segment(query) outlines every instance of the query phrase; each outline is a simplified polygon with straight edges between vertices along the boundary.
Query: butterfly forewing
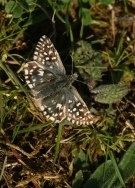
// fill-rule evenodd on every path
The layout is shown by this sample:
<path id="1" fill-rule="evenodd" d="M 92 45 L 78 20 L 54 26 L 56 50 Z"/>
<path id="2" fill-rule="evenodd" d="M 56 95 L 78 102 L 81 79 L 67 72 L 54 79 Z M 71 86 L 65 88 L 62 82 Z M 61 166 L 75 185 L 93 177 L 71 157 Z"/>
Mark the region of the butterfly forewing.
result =
<path id="1" fill-rule="evenodd" d="M 48 37 L 44 36 L 42 36 L 39 41 L 36 47 L 34 54 L 33 59 L 37 64 L 38 66 L 43 68 L 44 69 L 52 69 L 50 70 L 56 69 L 57 71 L 57 69 L 61 72 L 65 74 L 65 69 L 63 65 L 59 55 L 57 51 L 52 43 Z"/>
<path id="2" fill-rule="evenodd" d="M 25 65 L 25 78 L 28 85 L 32 90 L 33 91 L 36 98 L 43 98 L 54 95 L 56 93 L 62 89 L 67 83 L 68 79 L 66 75 L 62 74 L 57 71 L 53 70 L 43 69 L 40 67 L 39 68 L 35 62 L 36 61 L 31 61 Z"/>
<path id="3" fill-rule="evenodd" d="M 68 120 L 73 124 L 81 125 L 93 123 L 93 115 L 89 111 L 85 103 L 77 91 L 72 85 L 72 81 L 71 77 L 67 76 L 65 73 L 65 69 L 62 63 L 58 53 L 54 46 L 51 42 L 50 39 L 43 35 L 39 41 L 36 47 L 34 54 L 33 61 L 26 63 L 25 68 L 25 78 L 28 85 L 32 91 L 37 106 L 46 118 L 48 121 L 49 119 L 54 122 L 58 123 L 64 120 Z"/>

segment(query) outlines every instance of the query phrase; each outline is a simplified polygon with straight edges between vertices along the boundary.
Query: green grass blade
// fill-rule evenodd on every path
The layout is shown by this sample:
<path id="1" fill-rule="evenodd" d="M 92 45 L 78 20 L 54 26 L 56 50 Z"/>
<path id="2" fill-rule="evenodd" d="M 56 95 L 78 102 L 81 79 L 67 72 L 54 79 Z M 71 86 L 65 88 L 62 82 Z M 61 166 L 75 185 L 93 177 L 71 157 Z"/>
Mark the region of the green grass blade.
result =
<path id="1" fill-rule="evenodd" d="M 113 186 L 110 184 L 114 184 L 112 183 L 116 180 L 117 176 L 119 180 L 120 181 L 122 186 L 125 187 L 126 187 L 123 179 L 120 171 L 115 159 L 112 153 L 113 152 L 109 152 L 109 155 L 111 159 L 115 172 L 114 176 L 111 181 L 109 186 L 110 188 Z"/>
<path id="2" fill-rule="evenodd" d="M 60 144 L 61 137 L 62 131 L 62 124 L 59 124 L 58 131 L 57 144 L 56 142 L 55 154 L 54 163 L 55 163 L 57 159 L 59 154 Z"/>

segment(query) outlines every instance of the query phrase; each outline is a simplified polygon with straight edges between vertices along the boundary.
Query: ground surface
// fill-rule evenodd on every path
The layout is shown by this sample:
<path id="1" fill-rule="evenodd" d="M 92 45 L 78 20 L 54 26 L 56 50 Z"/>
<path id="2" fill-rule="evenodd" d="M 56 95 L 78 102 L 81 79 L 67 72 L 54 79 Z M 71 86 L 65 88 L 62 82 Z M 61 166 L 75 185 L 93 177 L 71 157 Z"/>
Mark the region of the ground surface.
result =
<path id="1" fill-rule="evenodd" d="M 134 102 L 135 94 L 134 82 L 135 46 L 135 6 L 134 1 L 99 1 L 95 3 L 91 3 L 91 1 L 46 1 L 45 3 L 33 0 L 16 2 L 14 1 L 0 2 L 0 60 L 0 127 L 1 131 L 0 138 L 0 184 L 2 188 L 27 187 L 36 187 L 57 188 L 70 187 L 77 188 L 81 187 L 85 188 L 90 187 L 135 187 L 134 175 L 135 169 L 135 148 L 134 144 L 135 136 L 134 128 L 135 116 L 135 106 Z M 25 81 L 23 68 L 25 63 L 32 60 L 33 51 L 38 40 L 44 34 L 50 37 L 60 55 L 68 75 L 73 71 L 79 73 L 78 82 L 75 82 L 75 86 L 86 103 L 91 112 L 94 116 L 95 125 L 83 126 L 60 124 L 60 125 L 49 122 L 33 107 L 30 96 L 30 91 Z M 102 174 L 101 164 L 107 164 Z"/>

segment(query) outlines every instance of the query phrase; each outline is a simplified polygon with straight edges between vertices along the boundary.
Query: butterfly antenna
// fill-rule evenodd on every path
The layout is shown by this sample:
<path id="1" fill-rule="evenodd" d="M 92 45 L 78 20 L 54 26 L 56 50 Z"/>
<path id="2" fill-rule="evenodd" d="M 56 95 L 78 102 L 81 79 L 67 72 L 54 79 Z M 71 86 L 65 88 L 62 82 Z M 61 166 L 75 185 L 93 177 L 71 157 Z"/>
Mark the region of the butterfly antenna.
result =
<path id="1" fill-rule="evenodd" d="M 74 81 L 76 81 L 85 85 L 88 85 L 82 81 L 81 81 L 77 79 Z"/>
<path id="2" fill-rule="evenodd" d="M 71 55 L 71 64 L 72 62 L 71 67 L 72 65 L 71 70 L 71 76 L 73 73 L 74 66 L 73 61 L 73 57 Z"/>
<path id="3" fill-rule="evenodd" d="M 72 62 L 71 60 L 72 66 L 71 71 L 71 75 L 75 74 L 73 73 L 74 71 L 73 72 L 74 68 L 73 57 L 71 55 L 71 58 Z M 77 79 L 74 81 L 76 81 L 85 85 L 87 85 L 87 84 Z"/>

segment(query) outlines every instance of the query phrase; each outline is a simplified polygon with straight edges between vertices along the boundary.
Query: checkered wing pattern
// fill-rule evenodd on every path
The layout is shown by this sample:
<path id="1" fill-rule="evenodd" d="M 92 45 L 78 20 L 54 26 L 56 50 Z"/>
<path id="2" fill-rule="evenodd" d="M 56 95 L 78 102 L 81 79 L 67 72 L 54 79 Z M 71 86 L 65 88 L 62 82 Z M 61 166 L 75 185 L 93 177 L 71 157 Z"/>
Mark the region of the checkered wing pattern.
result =
<path id="1" fill-rule="evenodd" d="M 93 115 L 89 111 L 85 103 L 77 91 L 72 84 L 73 81 L 70 76 L 67 76 L 65 70 L 58 53 L 54 46 L 51 42 L 49 38 L 45 36 L 42 36 L 39 41 L 36 47 L 34 54 L 33 61 L 26 63 L 24 68 L 25 72 L 25 79 L 34 96 L 34 100 L 35 100 L 38 107 L 42 112 L 47 120 L 51 120 L 57 123 L 64 121 L 62 120 L 67 120 L 73 124 L 82 125 L 93 123 Z"/>

